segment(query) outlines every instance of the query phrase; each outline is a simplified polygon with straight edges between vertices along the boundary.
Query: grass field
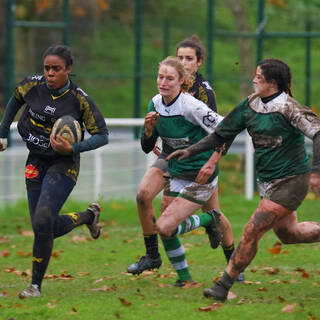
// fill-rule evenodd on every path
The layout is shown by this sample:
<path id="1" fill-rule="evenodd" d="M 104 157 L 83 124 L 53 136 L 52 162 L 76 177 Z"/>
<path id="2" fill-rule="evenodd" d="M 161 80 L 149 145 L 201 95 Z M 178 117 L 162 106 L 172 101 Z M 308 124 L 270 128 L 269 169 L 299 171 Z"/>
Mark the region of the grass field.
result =
<path id="1" fill-rule="evenodd" d="M 30 273 L 32 244 L 33 240 L 25 200 L 13 206 L 4 208 L 0 213 L 0 319 L 10 320 L 49 319 L 180 319 L 254 319 L 320 319 L 319 303 L 320 295 L 320 244 L 282 246 L 280 252 L 271 248 L 278 240 L 272 232 L 268 232 L 261 241 L 258 254 L 245 272 L 246 280 L 245 284 L 235 284 L 232 291 L 237 297 L 222 304 L 203 298 L 202 292 L 205 287 L 212 286 L 212 282 L 225 267 L 225 259 L 221 248 L 212 250 L 203 231 L 185 235 L 183 239 L 192 276 L 199 285 L 184 289 L 172 287 L 176 277 L 161 246 L 163 265 L 158 271 L 147 272 L 137 277 L 129 275 L 125 272 L 128 265 L 144 254 L 142 239 L 134 201 L 114 201 L 102 204 L 104 208 L 101 221 L 103 225 L 103 235 L 97 240 L 90 240 L 87 227 L 80 227 L 66 236 L 55 240 L 54 250 L 43 285 L 41 298 L 25 300 L 20 300 L 16 295 L 30 283 Z M 258 201 L 258 197 L 250 201 L 245 201 L 242 195 L 224 193 L 220 198 L 221 207 L 232 223 L 235 238 L 237 243 L 243 227 Z M 302 205 L 299 215 L 301 220 L 318 220 L 319 204 L 317 200 L 308 200 Z M 67 212 L 83 209 L 88 204 L 68 201 L 62 211 Z M 159 201 L 155 203 L 159 209 Z"/>

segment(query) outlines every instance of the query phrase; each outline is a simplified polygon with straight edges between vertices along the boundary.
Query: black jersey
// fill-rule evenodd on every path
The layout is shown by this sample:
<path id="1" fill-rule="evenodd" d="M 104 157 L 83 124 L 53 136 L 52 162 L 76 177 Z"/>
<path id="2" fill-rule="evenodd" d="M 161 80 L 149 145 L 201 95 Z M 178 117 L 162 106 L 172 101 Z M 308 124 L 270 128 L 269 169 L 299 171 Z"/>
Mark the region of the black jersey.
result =
<path id="1" fill-rule="evenodd" d="M 200 74 L 196 72 L 194 82 L 192 86 L 189 90 L 189 93 L 195 97 L 197 99 L 203 102 L 211 109 L 215 112 L 217 112 L 215 97 L 215 94 L 211 86 L 207 80 Z"/>
<path id="2" fill-rule="evenodd" d="M 69 87 L 65 92 L 58 96 L 53 96 L 46 84 L 44 76 L 33 76 L 25 79 L 17 85 L 14 91 L 15 98 L 22 104 L 26 104 L 25 109 L 18 123 L 18 129 L 21 136 L 31 153 L 42 158 L 52 159 L 63 157 L 53 150 L 50 144 L 50 135 L 54 122 L 60 117 L 64 115 L 70 115 L 76 119 L 80 124 L 82 129 L 82 141 L 84 134 L 84 126 L 90 134 L 107 134 L 108 132 L 104 119 L 99 109 L 84 91 L 71 81 Z"/>

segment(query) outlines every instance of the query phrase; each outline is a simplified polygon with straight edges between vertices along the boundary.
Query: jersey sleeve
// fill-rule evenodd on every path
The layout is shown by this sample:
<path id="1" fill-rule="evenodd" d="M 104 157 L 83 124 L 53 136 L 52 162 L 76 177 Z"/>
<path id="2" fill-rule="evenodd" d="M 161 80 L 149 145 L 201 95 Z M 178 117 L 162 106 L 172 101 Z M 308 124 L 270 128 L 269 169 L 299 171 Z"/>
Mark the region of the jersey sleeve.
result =
<path id="1" fill-rule="evenodd" d="M 228 141 L 232 141 L 238 134 L 246 128 L 246 123 L 245 119 L 244 112 L 245 109 L 248 104 L 248 98 L 241 102 L 228 114 L 226 116 L 218 125 L 215 131 L 216 134 Z"/>
<path id="2" fill-rule="evenodd" d="M 87 95 L 79 88 L 75 89 L 77 90 L 76 96 L 80 103 L 80 109 L 82 112 L 83 121 L 87 130 L 91 135 L 98 134 L 108 134 L 107 126 L 103 116 L 100 110 L 97 105 L 93 102 L 91 98 Z"/>
<path id="3" fill-rule="evenodd" d="M 202 80 L 199 87 L 199 99 L 203 102 L 212 110 L 216 112 L 217 112 L 216 102 L 215 97 L 215 93 L 211 86 L 207 80 Z"/>
<path id="4" fill-rule="evenodd" d="M 309 108 L 305 106 L 302 106 L 290 97 L 286 107 L 285 115 L 288 119 L 293 127 L 297 128 L 299 130 L 306 136 L 312 139 L 320 132 L 320 118 Z"/>
<path id="5" fill-rule="evenodd" d="M 223 117 L 217 113 L 213 111 L 204 103 L 198 100 L 194 99 L 191 103 L 187 103 L 185 113 L 185 118 L 189 121 L 196 125 L 198 125 L 204 129 L 208 134 L 210 134 L 214 131 L 218 124 L 222 121 Z"/>
<path id="6" fill-rule="evenodd" d="M 0 129 L 0 138 L 7 138 L 10 130 L 11 123 L 13 122 L 15 115 L 16 115 L 23 104 L 21 101 L 16 99 L 15 96 L 12 96 L 9 101 L 6 107 L 4 115 L 1 122 Z"/>

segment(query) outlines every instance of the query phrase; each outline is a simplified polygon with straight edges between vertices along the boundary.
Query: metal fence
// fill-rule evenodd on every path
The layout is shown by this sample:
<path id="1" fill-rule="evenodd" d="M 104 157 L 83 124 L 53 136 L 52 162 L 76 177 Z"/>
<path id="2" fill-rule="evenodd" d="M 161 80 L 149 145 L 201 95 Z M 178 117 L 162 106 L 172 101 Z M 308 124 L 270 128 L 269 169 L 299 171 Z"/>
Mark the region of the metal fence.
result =
<path id="1" fill-rule="evenodd" d="M 95 1 L 48 0 L 44 3 L 51 4 L 46 10 L 29 12 L 23 7 L 40 1 L 7 0 L 6 51 L 6 100 L 11 95 L 13 85 L 26 75 L 42 72 L 41 55 L 48 46 L 54 43 L 63 42 L 70 44 L 75 55 L 74 81 L 84 89 L 97 103 L 103 110 L 105 117 L 142 117 L 149 100 L 155 93 L 155 78 L 158 62 L 167 54 L 175 55 L 175 47 L 178 42 L 193 34 L 198 34 L 207 47 L 207 59 L 201 71 L 211 80 L 216 91 L 219 110 L 223 114 L 235 105 L 241 97 L 241 84 L 250 82 L 250 75 L 245 79 L 242 72 L 246 67 L 242 62 L 238 44 L 250 38 L 252 50 L 252 66 L 262 57 L 278 57 L 289 63 L 294 75 L 294 91 L 296 99 L 307 105 L 315 106 L 320 105 L 318 94 L 320 87 L 320 80 L 317 70 L 320 49 L 320 30 L 319 19 L 311 20 L 312 13 L 303 15 L 296 19 L 290 13 L 289 0 L 285 11 L 271 1 L 259 0 L 241 0 L 247 13 L 248 31 L 242 31 L 237 28 L 227 1 L 201 0 L 185 0 L 183 8 L 171 0 L 124 0 L 120 1 L 108 0 L 98 2 L 110 4 L 110 8 L 105 7 L 96 12 L 94 7 Z M 279 23 L 279 19 L 285 22 L 286 29 Z"/>
<path id="2" fill-rule="evenodd" d="M 134 199 L 138 190 L 138 186 L 144 174 L 156 158 L 152 152 L 146 156 L 141 149 L 140 142 L 134 138 L 133 127 L 139 128 L 143 123 L 143 119 L 105 119 L 110 129 L 110 143 L 102 148 L 81 154 L 81 165 L 79 179 L 77 184 L 70 197 L 77 200 L 93 201 L 99 199 L 107 200 L 112 199 Z M 2 205 L 26 197 L 24 178 L 24 166 L 28 152 L 16 130 L 16 123 L 12 123 L 12 135 L 13 146 L 6 151 L 1 153 L 0 162 L 0 204 Z M 253 150 L 251 139 L 246 132 L 242 132 L 235 140 L 229 151 L 230 154 L 245 154 L 245 195 L 247 199 L 252 199 L 254 191 L 254 171 Z M 312 153 L 312 143 L 308 138 L 306 142 L 308 153 Z"/>

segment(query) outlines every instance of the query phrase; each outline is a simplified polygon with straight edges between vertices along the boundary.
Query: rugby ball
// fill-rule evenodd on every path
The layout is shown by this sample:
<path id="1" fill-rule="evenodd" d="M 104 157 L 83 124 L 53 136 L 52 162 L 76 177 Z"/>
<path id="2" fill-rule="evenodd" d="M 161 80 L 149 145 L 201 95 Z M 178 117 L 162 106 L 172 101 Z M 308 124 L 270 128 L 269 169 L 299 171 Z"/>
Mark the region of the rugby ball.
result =
<path id="1" fill-rule="evenodd" d="M 56 121 L 53 126 L 51 134 L 56 140 L 56 136 L 59 135 L 65 139 L 71 144 L 76 143 L 81 141 L 81 127 L 78 121 L 71 116 L 69 115 L 65 115 L 56 120 Z"/>

